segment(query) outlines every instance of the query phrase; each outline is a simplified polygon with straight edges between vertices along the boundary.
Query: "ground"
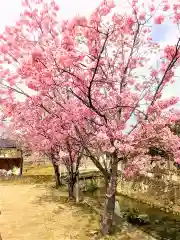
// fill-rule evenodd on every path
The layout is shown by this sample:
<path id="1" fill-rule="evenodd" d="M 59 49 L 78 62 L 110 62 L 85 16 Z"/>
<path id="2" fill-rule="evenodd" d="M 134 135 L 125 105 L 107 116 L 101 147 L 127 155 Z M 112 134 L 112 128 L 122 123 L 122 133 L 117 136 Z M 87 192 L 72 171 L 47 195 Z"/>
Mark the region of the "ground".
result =
<path id="1" fill-rule="evenodd" d="M 11 179 L 7 181 L 0 180 L 0 233 L 2 236 L 2 240 L 71 240 L 95 240 L 99 239 L 114 240 L 149 240 L 153 239 L 138 229 L 121 228 L 122 231 L 117 231 L 115 235 L 104 238 L 100 238 L 95 234 L 99 228 L 99 222 L 100 218 L 93 210 L 88 208 L 86 204 L 76 205 L 73 203 L 67 201 L 67 192 L 63 189 L 56 189 L 52 187 L 52 183 L 53 179 L 52 175 L 52 168 L 50 165 L 46 166 L 24 166 L 24 178 Z"/>
<path id="2" fill-rule="evenodd" d="M 48 190 L 46 186 L 24 185 L 17 185 L 7 184 L 5 185 L 0 185 L 0 209 L 1 213 L 0 220 L 0 229 L 3 240 L 41 240 L 55 240 L 84 239 L 89 239 L 86 235 L 86 230 L 88 230 L 91 222 L 91 230 L 93 230 L 93 226 L 96 222 L 93 223 L 93 214 L 82 213 L 81 209 L 66 203 L 62 203 L 63 198 L 62 193 L 60 198 L 56 189 Z M 83 228 L 85 231 L 82 231 Z"/>
<path id="3" fill-rule="evenodd" d="M 0 209 L 1 213 L 0 218 L 0 232 L 2 236 L 2 240 L 69 240 L 90 240 L 101 239 L 94 236 L 98 228 L 99 217 L 92 210 L 75 205 L 66 201 L 66 192 L 61 192 L 46 185 L 22 184 L 0 183 Z M 117 232 L 115 237 L 104 238 L 111 240 L 117 239 L 122 240 L 148 240 L 154 238 L 150 238 L 145 234 L 138 230 L 133 229 L 129 230 L 124 230 L 121 232 Z"/>

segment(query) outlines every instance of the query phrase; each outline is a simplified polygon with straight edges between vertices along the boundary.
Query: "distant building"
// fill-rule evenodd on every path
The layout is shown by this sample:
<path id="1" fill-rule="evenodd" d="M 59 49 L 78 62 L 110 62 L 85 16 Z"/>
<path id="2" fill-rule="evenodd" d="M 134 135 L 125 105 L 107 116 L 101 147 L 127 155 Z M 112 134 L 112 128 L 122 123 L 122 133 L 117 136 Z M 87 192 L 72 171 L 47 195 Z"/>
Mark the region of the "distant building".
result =
<path id="1" fill-rule="evenodd" d="M 22 174 L 23 165 L 23 161 L 22 150 L 17 146 L 15 141 L 7 139 L 0 139 L 0 169 L 4 169 L 4 170 L 8 171 L 13 169 L 13 167 L 17 167 L 20 168 L 20 173 Z"/>

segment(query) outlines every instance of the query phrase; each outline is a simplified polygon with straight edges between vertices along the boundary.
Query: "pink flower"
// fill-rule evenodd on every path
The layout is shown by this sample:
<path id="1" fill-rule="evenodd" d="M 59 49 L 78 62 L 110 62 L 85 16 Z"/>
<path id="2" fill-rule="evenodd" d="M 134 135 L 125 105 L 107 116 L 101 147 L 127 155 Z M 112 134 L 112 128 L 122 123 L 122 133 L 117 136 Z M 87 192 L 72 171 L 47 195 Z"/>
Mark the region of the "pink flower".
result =
<path id="1" fill-rule="evenodd" d="M 171 46 L 167 45 L 164 50 L 165 56 L 168 60 L 171 60 L 176 51 L 176 50 L 175 46 Z"/>
<path id="2" fill-rule="evenodd" d="M 37 90 L 37 88 L 34 84 L 30 82 L 30 83 L 27 84 L 28 88 L 35 90 Z"/>
<path id="3" fill-rule="evenodd" d="M 174 122 L 178 120 L 178 117 L 174 115 L 173 115 L 169 117 L 169 122 Z"/>
<path id="4" fill-rule="evenodd" d="M 55 5 L 54 8 L 55 11 L 59 11 L 59 9 L 60 9 L 58 5 Z"/>
<path id="5" fill-rule="evenodd" d="M 157 70 L 152 70 L 151 75 L 152 77 L 156 77 L 158 74 Z"/>
<path id="6" fill-rule="evenodd" d="M 177 158 L 176 157 L 175 162 L 180 164 L 180 158 Z"/>
<path id="7" fill-rule="evenodd" d="M 170 5 L 169 4 L 165 4 L 163 8 L 163 11 L 166 11 L 170 9 Z"/>
<path id="8" fill-rule="evenodd" d="M 33 62 L 39 60 L 37 59 L 41 59 L 42 55 L 42 53 L 38 50 L 36 50 L 32 52 L 32 58 Z"/>
<path id="9" fill-rule="evenodd" d="M 149 8 L 149 9 L 151 13 L 154 12 L 155 8 L 154 5 L 151 5 Z"/>
<path id="10" fill-rule="evenodd" d="M 164 21 L 164 16 L 160 15 L 161 16 L 157 16 L 154 20 L 154 23 L 157 24 L 162 24 Z"/>
<path id="11" fill-rule="evenodd" d="M 139 16 L 139 20 L 145 20 L 146 18 L 146 17 L 145 13 L 141 13 Z"/>

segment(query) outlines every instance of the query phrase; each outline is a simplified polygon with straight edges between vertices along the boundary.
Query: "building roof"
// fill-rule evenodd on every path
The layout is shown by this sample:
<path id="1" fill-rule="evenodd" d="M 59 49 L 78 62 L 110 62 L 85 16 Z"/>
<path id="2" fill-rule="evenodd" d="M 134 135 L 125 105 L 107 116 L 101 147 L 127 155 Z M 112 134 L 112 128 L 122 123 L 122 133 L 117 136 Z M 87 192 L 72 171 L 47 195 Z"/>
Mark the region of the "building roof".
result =
<path id="1" fill-rule="evenodd" d="M 0 139 L 0 148 L 16 148 L 17 146 L 16 145 L 16 141 L 7 139 Z"/>

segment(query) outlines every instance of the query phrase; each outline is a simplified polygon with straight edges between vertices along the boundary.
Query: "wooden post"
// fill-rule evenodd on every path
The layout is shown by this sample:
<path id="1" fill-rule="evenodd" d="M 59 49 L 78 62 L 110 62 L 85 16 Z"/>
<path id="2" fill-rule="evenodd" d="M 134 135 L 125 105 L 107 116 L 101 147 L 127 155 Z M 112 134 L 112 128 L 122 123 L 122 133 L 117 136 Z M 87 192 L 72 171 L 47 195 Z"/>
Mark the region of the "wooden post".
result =
<path id="1" fill-rule="evenodd" d="M 0 240 L 2 240 L 2 237 L 0 232 Z M 1 212 L 0 210 L 0 214 L 1 216 Z"/>
<path id="2" fill-rule="evenodd" d="M 80 200 L 80 192 L 79 179 L 79 172 L 77 175 L 76 188 L 76 197 L 75 195 L 76 199 L 76 204 L 78 204 Z"/>
<path id="3" fill-rule="evenodd" d="M 22 150 L 20 150 L 21 154 L 21 158 L 20 167 L 20 174 L 22 177 L 23 169 L 23 155 Z M 0 240 L 1 240 L 1 239 L 0 238 Z"/>
<path id="4" fill-rule="evenodd" d="M 59 171 L 60 177 L 60 181 L 62 181 L 62 171 L 61 164 L 59 164 Z"/>
<path id="5" fill-rule="evenodd" d="M 58 166 L 53 162 L 54 173 L 55 175 L 56 188 L 60 187 L 61 183 L 60 179 L 59 166 Z"/>

